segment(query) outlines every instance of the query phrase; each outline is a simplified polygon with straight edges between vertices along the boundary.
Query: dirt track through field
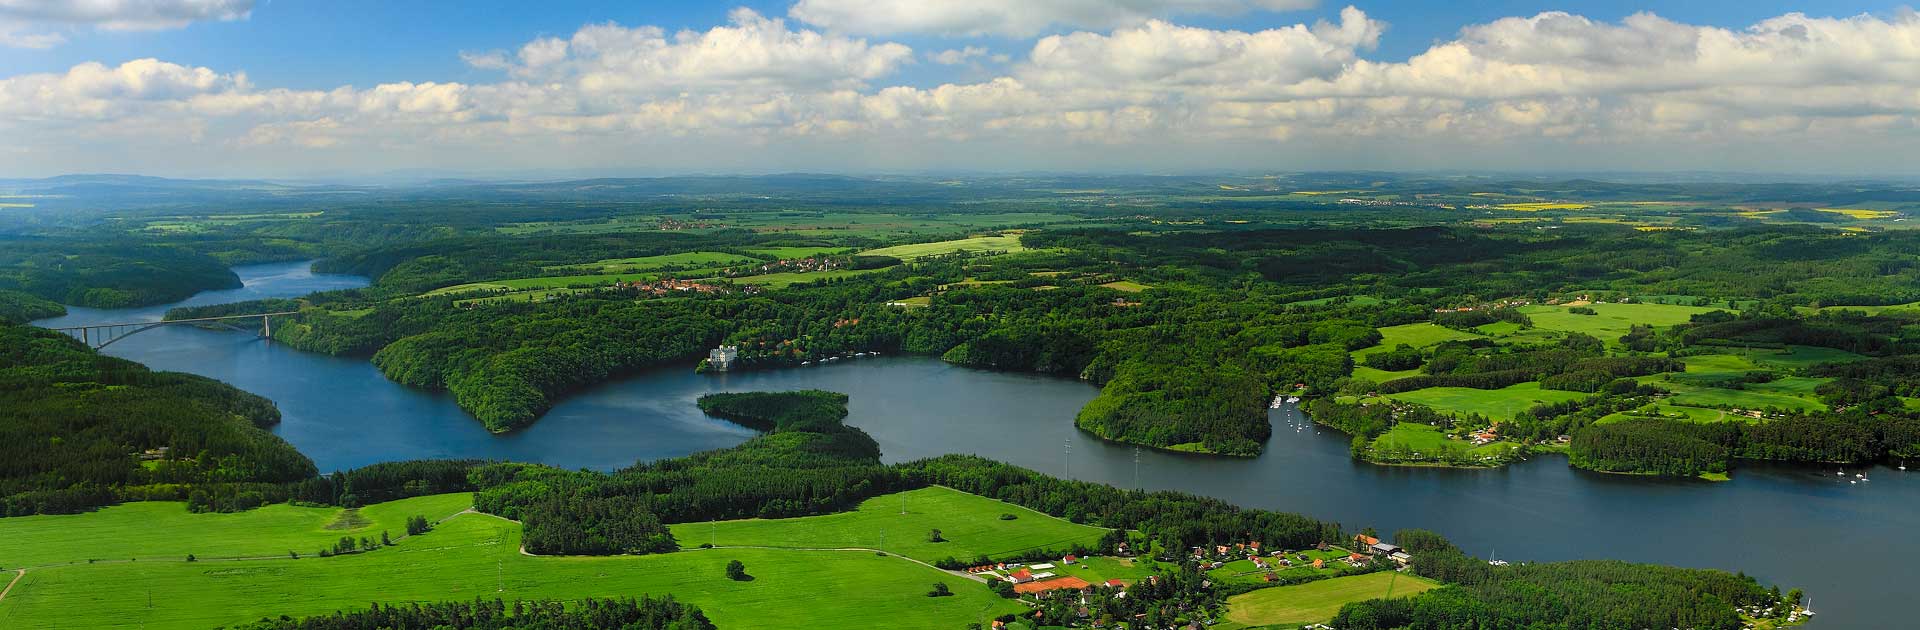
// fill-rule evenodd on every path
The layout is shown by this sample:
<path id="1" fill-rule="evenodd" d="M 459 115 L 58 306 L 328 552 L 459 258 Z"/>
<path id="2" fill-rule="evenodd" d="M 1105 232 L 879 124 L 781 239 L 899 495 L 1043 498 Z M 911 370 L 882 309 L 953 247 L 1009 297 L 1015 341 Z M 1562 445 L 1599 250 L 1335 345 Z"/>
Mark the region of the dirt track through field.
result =
<path id="1" fill-rule="evenodd" d="M 25 577 L 26 569 L 18 569 L 15 576 L 7 585 L 4 589 L 0 589 L 0 601 L 4 601 L 5 598 L 19 581 Z"/>

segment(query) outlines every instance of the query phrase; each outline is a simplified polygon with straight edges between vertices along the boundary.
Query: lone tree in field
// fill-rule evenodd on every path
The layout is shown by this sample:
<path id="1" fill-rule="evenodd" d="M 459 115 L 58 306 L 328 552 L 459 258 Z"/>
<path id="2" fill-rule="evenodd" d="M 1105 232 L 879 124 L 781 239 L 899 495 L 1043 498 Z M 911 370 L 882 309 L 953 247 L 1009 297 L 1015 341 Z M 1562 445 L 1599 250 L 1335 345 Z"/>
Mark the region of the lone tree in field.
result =
<path id="1" fill-rule="evenodd" d="M 935 543 L 946 542 L 940 529 L 935 528 L 930 531 L 927 541 Z"/>
<path id="2" fill-rule="evenodd" d="M 935 582 L 932 589 L 928 594 L 929 597 L 942 597 L 951 596 L 952 594 L 948 586 L 942 582 Z"/>
<path id="3" fill-rule="evenodd" d="M 408 518 L 406 529 L 408 535 L 417 535 L 425 533 L 431 529 L 431 525 L 424 516 L 416 515 Z"/>
<path id="4" fill-rule="evenodd" d="M 726 566 L 726 574 L 728 578 L 737 581 L 743 581 L 749 576 L 745 573 L 744 564 L 740 561 L 736 559 L 730 561 Z"/>

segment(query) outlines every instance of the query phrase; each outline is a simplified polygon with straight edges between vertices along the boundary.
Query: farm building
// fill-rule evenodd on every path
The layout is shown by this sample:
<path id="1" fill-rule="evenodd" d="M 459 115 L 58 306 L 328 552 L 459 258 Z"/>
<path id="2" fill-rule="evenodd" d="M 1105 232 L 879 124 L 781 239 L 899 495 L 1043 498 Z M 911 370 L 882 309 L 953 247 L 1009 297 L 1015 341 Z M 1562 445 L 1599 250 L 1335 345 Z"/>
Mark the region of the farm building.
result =
<path id="1" fill-rule="evenodd" d="M 1035 594 L 1058 590 L 1072 589 L 1077 590 L 1088 588 L 1090 584 L 1081 578 L 1069 576 L 1041 581 L 1036 581 L 1015 585 L 1015 592 L 1022 594 Z"/>

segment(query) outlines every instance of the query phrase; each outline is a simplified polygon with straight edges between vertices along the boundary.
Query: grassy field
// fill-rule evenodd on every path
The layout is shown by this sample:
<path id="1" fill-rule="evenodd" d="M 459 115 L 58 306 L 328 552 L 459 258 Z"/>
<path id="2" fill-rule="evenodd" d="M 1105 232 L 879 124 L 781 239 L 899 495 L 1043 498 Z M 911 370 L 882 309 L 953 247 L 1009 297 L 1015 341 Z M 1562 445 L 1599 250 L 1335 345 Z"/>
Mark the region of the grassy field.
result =
<path id="1" fill-rule="evenodd" d="M 1795 345 L 1783 350 L 1760 348 L 1716 348 L 1721 356 L 1735 356 L 1744 358 L 1761 367 L 1787 369 L 1798 369 L 1831 362 L 1850 362 L 1865 359 L 1865 356 L 1837 349 Z M 1687 357 L 1691 370 L 1692 360 L 1696 357 Z"/>
<path id="2" fill-rule="evenodd" d="M 1327 551 L 1320 551 L 1312 549 L 1292 550 L 1286 556 L 1296 562 L 1295 566 L 1279 567 L 1274 558 L 1268 557 L 1269 562 L 1275 562 L 1272 569 L 1281 578 L 1296 578 L 1317 574 L 1334 574 L 1347 565 L 1338 562 L 1347 558 L 1350 552 L 1336 547 Z M 1227 562 L 1220 568 L 1207 571 L 1207 575 L 1212 579 L 1225 583 L 1265 584 L 1264 576 L 1267 571 L 1259 568 L 1249 560 L 1241 559 Z M 1324 561 L 1324 568 L 1316 569 L 1309 564 L 1315 559 Z M 1300 555 L 1306 555 L 1307 561 L 1298 560 Z"/>
<path id="3" fill-rule="evenodd" d="M 712 523 L 692 523 L 672 526 L 673 533 L 686 547 L 711 542 L 721 546 L 764 546 L 794 548 L 875 548 L 929 562 L 949 557 L 969 560 L 983 554 L 999 558 L 1034 549 L 1068 550 L 1075 542 L 1092 548 L 1108 530 L 1072 523 L 1014 505 L 942 487 L 931 487 L 869 499 L 854 512 L 788 519 L 754 519 Z M 946 542 L 936 543 L 927 541 L 931 529 L 940 529 Z M 1001 514 L 1014 514 L 1016 520 L 1000 520 Z"/>
<path id="4" fill-rule="evenodd" d="M 281 503 L 238 514 L 196 514 L 188 512 L 184 502 L 139 502 L 107 507 L 90 514 L 30 516 L 0 519 L 0 567 L 13 568 L 95 560 L 183 560 L 189 553 L 205 559 L 256 556 L 285 556 L 290 550 L 309 555 L 345 536 L 378 538 L 383 530 L 398 538 L 405 533 L 405 519 L 418 514 L 437 521 L 471 507 L 471 494 L 459 493 L 393 501 L 356 510 L 297 507 Z"/>
<path id="5" fill-rule="evenodd" d="M 1017 252 L 1026 250 L 1019 242 L 1020 234 L 1006 234 L 994 236 L 981 236 L 954 240 L 894 246 L 864 251 L 861 255 L 882 256 L 889 256 L 906 260 L 954 253 L 963 251 L 974 252 L 990 251 Z"/>
<path id="6" fill-rule="evenodd" d="M 780 212 L 776 213 L 743 213 L 729 216 L 720 221 L 729 227 L 745 228 L 764 233 L 798 233 L 808 235 L 853 236 L 880 238 L 895 238 L 919 234 L 948 234 L 969 231 L 987 231 L 1024 226 L 1081 221 L 1080 217 L 1064 214 L 1037 212 L 980 213 L 947 213 L 912 215 L 859 212 Z"/>
<path id="7" fill-rule="evenodd" d="M 1403 447 L 1424 457 L 1432 457 L 1439 453 L 1446 451 L 1483 456 L 1497 457 L 1518 446 L 1511 442 L 1497 442 L 1477 447 L 1466 441 L 1449 439 L 1444 431 L 1432 426 L 1414 423 L 1395 424 L 1389 431 L 1375 438 L 1373 448 Z M 1504 421 L 1512 416 L 1495 418 Z"/>
<path id="8" fill-rule="evenodd" d="M 1300 625 L 1330 621 L 1344 604 L 1389 596 L 1406 597 L 1439 587 L 1437 582 L 1389 571 L 1362 575 L 1329 579 L 1297 585 L 1263 589 L 1232 597 L 1228 601 L 1227 621 L 1248 627 Z"/>
<path id="9" fill-rule="evenodd" d="M 1124 292 L 1135 293 L 1151 288 L 1151 286 L 1131 281 L 1122 280 L 1101 284 L 1100 286 L 1117 290 Z"/>
<path id="10" fill-rule="evenodd" d="M 1081 221 L 1079 216 L 1046 212 L 952 213 L 913 215 L 879 212 L 745 211 L 720 215 L 701 215 L 698 220 L 711 223 L 711 227 L 702 229 L 739 228 L 764 233 L 794 233 L 812 236 L 891 238 L 920 234 L 943 234 Z M 632 215 L 592 221 L 541 222 L 520 223 L 498 228 L 499 232 L 521 235 L 540 233 L 609 233 L 658 230 L 660 217 L 648 215 Z"/>
<path id="11" fill-rule="evenodd" d="M 1510 203 L 1500 204 L 1495 207 L 1504 210 L 1534 212 L 1546 210 L 1580 210 L 1590 208 L 1589 204 L 1575 203 L 1532 202 L 1530 203 Z"/>
<path id="12" fill-rule="evenodd" d="M 473 303 L 524 302 L 537 302 L 564 296 L 588 293 L 592 289 L 579 289 L 558 288 L 554 289 L 540 289 L 488 295 L 484 297 L 456 299 L 454 303 L 462 306 Z"/>
<path id="13" fill-rule="evenodd" d="M 1690 374 L 1739 374 L 1765 369 L 1753 361 L 1752 355 L 1740 354 L 1713 354 L 1681 357 L 1680 361 L 1686 365 L 1686 372 Z"/>
<path id="14" fill-rule="evenodd" d="M 1627 333 L 1633 324 L 1643 324 L 1660 328 L 1688 322 L 1692 315 L 1717 310 L 1713 308 L 1662 304 L 1621 304 L 1599 303 L 1586 306 L 1597 312 L 1596 316 L 1569 313 L 1566 307 L 1541 305 L 1524 307 L 1519 310 L 1529 317 L 1536 328 L 1589 334 L 1611 343 Z"/>
<path id="15" fill-rule="evenodd" d="M 1407 344 L 1418 348 L 1422 348 L 1448 341 L 1480 338 L 1482 336 L 1428 323 L 1417 323 L 1379 328 L 1383 338 L 1379 345 L 1359 350 L 1353 353 L 1356 359 L 1377 352 L 1389 351 L 1401 344 Z"/>
<path id="16" fill-rule="evenodd" d="M 616 273 L 612 274 L 599 274 L 548 276 L 499 280 L 464 284 L 446 287 L 427 292 L 426 296 L 452 294 L 478 290 L 509 290 L 516 291 L 562 289 L 578 286 L 606 286 L 618 281 L 646 281 L 658 278 L 659 274 L 647 273 Z"/>
<path id="17" fill-rule="evenodd" d="M 1497 421 L 1510 420 L 1517 414 L 1540 402 L 1559 402 L 1584 398 L 1590 394 L 1577 392 L 1541 389 L 1538 382 L 1526 382 L 1499 389 L 1489 390 L 1455 387 L 1438 387 L 1391 394 L 1386 396 L 1398 400 L 1428 405 L 1440 411 L 1460 414 L 1477 413 Z"/>
<path id="18" fill-rule="evenodd" d="M 849 269 L 814 272 L 784 272 L 732 278 L 733 283 L 745 285 L 757 285 L 775 289 L 818 280 L 852 277 L 882 271 L 889 268 L 865 269 L 855 270 Z"/>
<path id="19" fill-rule="evenodd" d="M 1369 380 L 1377 383 L 1422 374 L 1419 368 L 1397 371 L 1380 370 L 1362 365 L 1356 365 L 1352 372 L 1352 377 Z"/>
<path id="20" fill-rule="evenodd" d="M 847 252 L 851 248 L 841 247 L 758 247 L 745 249 L 747 251 L 756 254 L 773 256 L 782 259 L 806 258 L 823 254 L 839 254 Z"/>
<path id="21" fill-rule="evenodd" d="M 1672 381 L 1660 381 L 1656 383 L 1674 392 L 1668 403 L 1679 406 L 1704 406 L 1708 407 L 1729 406 L 1745 409 L 1758 409 L 1770 407 L 1816 411 L 1828 407 L 1812 396 L 1812 388 L 1827 379 L 1794 377 L 1767 383 L 1747 383 L 1743 389 L 1733 389 L 1693 385 Z"/>
<path id="22" fill-rule="evenodd" d="M 1618 413 L 1610 414 L 1597 420 L 1595 424 L 1603 424 L 1621 421 L 1649 413 L 1655 413 L 1670 419 L 1707 423 L 1733 420 L 1746 421 L 1751 419 L 1744 416 L 1739 416 L 1721 410 L 1698 407 L 1677 406 L 1664 404 L 1654 404 L 1637 410 L 1637 414 Z"/>
<path id="23" fill-rule="evenodd" d="M 1905 304 L 1891 305 L 1863 306 L 1830 306 L 1817 308 L 1811 307 L 1796 307 L 1796 311 L 1805 314 L 1811 314 L 1828 311 L 1837 311 L 1842 310 L 1863 312 L 1869 315 L 1878 315 L 1890 312 L 1905 312 L 1920 311 L 1920 302 L 1914 302 Z"/>
<path id="24" fill-rule="evenodd" d="M 684 252 L 655 256 L 601 260 L 586 264 L 545 267 L 551 271 L 558 271 L 594 273 L 628 273 L 652 271 L 670 267 L 685 268 L 714 268 L 740 264 L 762 262 L 752 258 L 724 252 Z"/>
<path id="25" fill-rule="evenodd" d="M 139 628 L 205 628 L 282 615 L 304 616 L 365 607 L 370 602 L 469 600 L 476 597 L 564 599 L 668 594 L 700 606 L 720 627 L 956 627 L 1024 609 L 1016 603 L 998 598 L 978 584 L 901 558 L 868 552 L 755 549 L 696 550 L 649 556 L 607 557 L 532 557 L 519 553 L 520 525 L 482 514 L 461 514 L 424 535 L 372 553 L 326 558 L 199 562 L 165 561 L 80 565 L 31 570 L 0 606 L 0 627 L 48 629 Z M 745 564 L 750 582 L 726 579 L 723 566 L 736 558 Z M 929 599 L 924 593 L 936 582 L 946 583 L 955 596 Z"/>

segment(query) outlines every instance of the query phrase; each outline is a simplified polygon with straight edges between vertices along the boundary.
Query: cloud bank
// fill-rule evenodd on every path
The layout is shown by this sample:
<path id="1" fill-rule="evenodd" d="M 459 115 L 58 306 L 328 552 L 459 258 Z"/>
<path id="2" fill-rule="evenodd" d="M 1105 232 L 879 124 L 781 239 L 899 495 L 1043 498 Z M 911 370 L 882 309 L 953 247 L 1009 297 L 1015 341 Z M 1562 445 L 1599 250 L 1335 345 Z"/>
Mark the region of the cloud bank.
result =
<path id="1" fill-rule="evenodd" d="M 59 45 L 66 41 L 66 36 L 58 29 L 84 26 L 113 31 L 142 31 L 176 29 L 198 21 L 230 21 L 246 19 L 254 8 L 255 0 L 0 0 L 0 47 L 43 49 Z"/>
<path id="2" fill-rule="evenodd" d="M 0 168 L 69 170 L 142 167 L 141 161 L 215 169 L 231 163 L 278 170 L 428 166 L 868 169 L 873 168 L 1089 168 L 1514 167 L 1655 168 L 1670 160 L 1693 168 L 1879 168 L 1875 172 L 1912 172 L 1920 124 L 1920 17 L 1913 12 L 1837 17 L 1786 14 L 1736 29 L 1684 24 L 1644 12 L 1612 23 L 1556 11 L 1471 25 L 1403 62 L 1368 58 L 1390 27 L 1349 6 L 1333 20 L 1249 32 L 1184 26 L 1153 15 L 1292 6 L 1206 0 L 1131 2 L 1099 18 L 1081 2 L 982 4 L 966 15 L 914 14 L 860 26 L 837 21 L 831 8 L 892 6 L 886 1 L 801 0 L 785 20 L 738 8 L 722 26 L 671 33 L 653 26 L 587 25 L 565 38 L 536 38 L 513 50 L 464 53 L 468 65 L 498 76 L 492 83 L 421 81 L 315 91 L 253 85 L 242 70 L 189 67 L 151 58 L 0 79 L 0 132 L 14 146 L 0 151 Z M 922 52 L 860 32 L 977 32 L 964 17 L 1024 10 L 1013 33 L 1034 24 L 1124 24 L 1038 37 L 985 80 L 922 86 L 902 84 L 902 69 L 917 63 L 960 64 L 989 54 L 979 46 Z"/>

